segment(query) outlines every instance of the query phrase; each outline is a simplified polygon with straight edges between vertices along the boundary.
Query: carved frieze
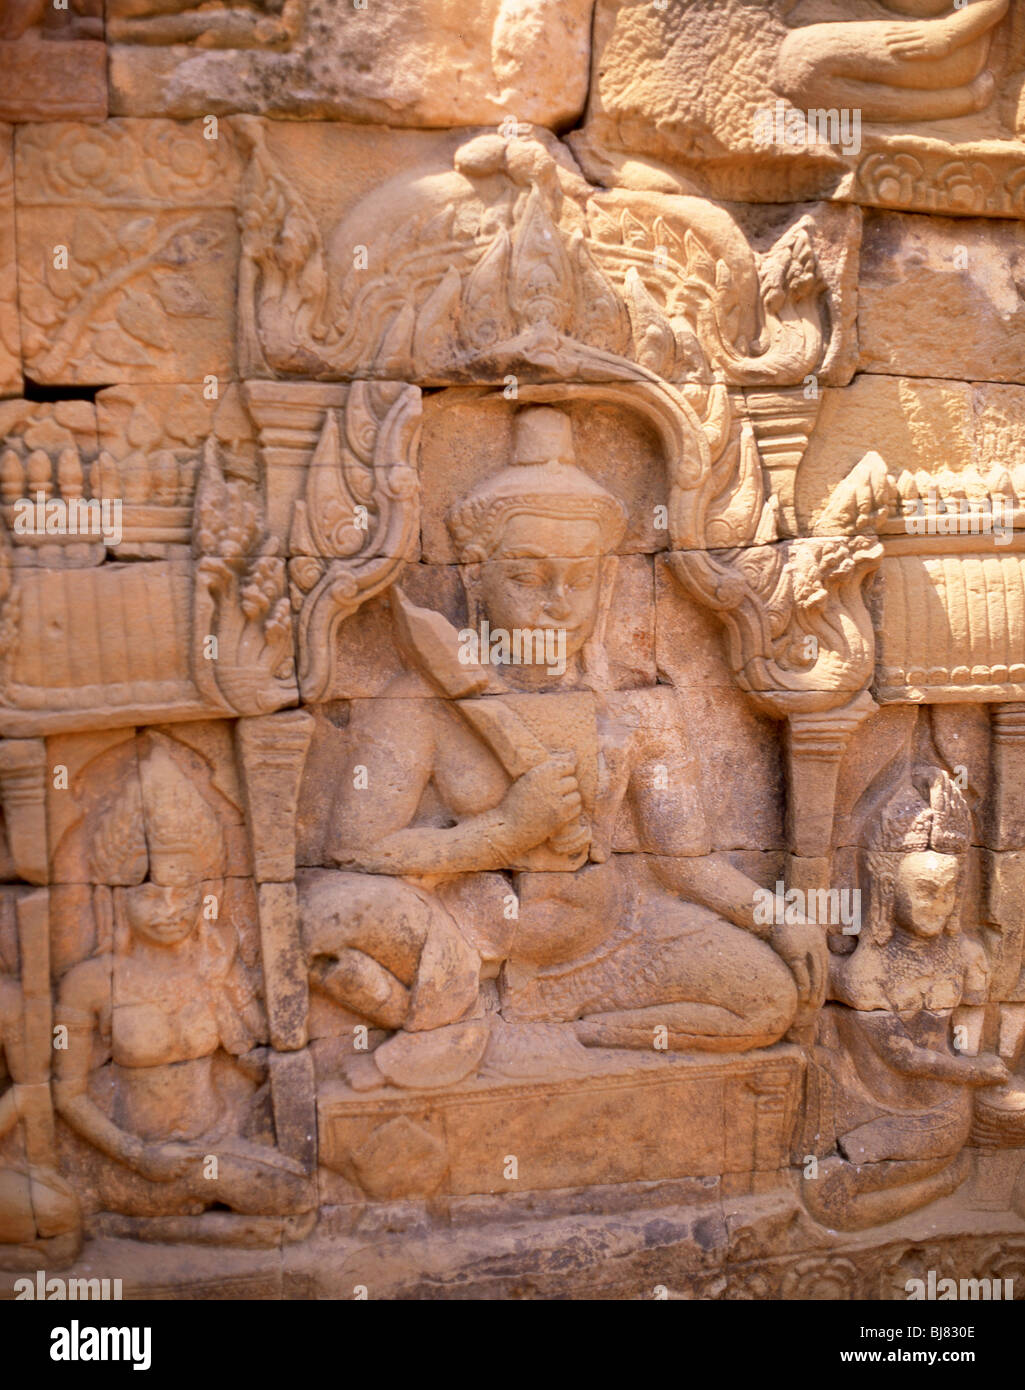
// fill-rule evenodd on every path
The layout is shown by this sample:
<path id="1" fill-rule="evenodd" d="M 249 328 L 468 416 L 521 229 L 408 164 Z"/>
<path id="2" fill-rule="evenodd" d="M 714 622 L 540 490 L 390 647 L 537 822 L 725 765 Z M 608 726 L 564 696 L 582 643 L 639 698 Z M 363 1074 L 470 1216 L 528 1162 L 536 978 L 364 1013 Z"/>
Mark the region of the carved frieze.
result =
<path id="1" fill-rule="evenodd" d="M 599 0 L 596 11 L 590 96 L 585 124 L 569 138 L 589 177 L 604 183 L 758 202 L 828 197 L 927 213 L 1018 218 L 1022 215 L 1022 175 L 1015 148 L 1022 129 L 1020 91 L 1025 42 L 1020 13 L 1010 0 L 974 0 L 954 8 L 940 0 L 774 0 L 754 8 L 738 0 L 711 5 L 692 0 L 662 6 L 639 0 Z"/>
<path id="2" fill-rule="evenodd" d="M 18 62 L 104 50 L 114 118 L 82 81 L 80 122 L 53 85 L 54 119 L 15 92 L 0 177 L 0 1271 L 124 1262 L 134 1291 L 442 1297 L 526 1268 L 528 1293 L 633 1295 L 650 1273 L 653 1212 L 685 1297 L 890 1297 L 961 1257 L 1013 1278 L 1025 1219 L 1025 456 L 1019 276 L 1022 5 L 1004 0 L 868 0 L 675 1 L 342 7 L 319 0 L 109 0 L 102 27 L 88 0 L 57 21 L 26 0 L 0 26 Z M 567 1219 L 588 1252 L 566 1273 Z"/>
<path id="3" fill-rule="evenodd" d="M 557 129 L 578 119 L 587 95 L 592 0 L 539 0 L 528 7 L 505 0 L 485 0 L 470 13 L 454 11 L 444 0 L 393 0 L 386 6 L 338 4 L 333 0 L 229 0 L 200 4 L 159 0 L 111 0 L 106 13 L 112 113 L 122 115 L 182 118 L 236 112 L 438 128 L 531 120 Z"/>

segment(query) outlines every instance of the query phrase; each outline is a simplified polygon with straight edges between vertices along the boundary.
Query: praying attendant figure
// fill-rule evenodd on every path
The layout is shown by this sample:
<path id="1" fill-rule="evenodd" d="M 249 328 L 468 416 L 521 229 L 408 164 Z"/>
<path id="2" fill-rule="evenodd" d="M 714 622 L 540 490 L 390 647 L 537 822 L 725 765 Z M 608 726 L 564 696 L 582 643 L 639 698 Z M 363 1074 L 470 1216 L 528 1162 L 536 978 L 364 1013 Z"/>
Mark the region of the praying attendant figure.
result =
<path id="1" fill-rule="evenodd" d="M 842 1229 L 863 1229 L 897 1218 L 955 1190 L 967 1175 L 966 1145 L 971 1131 L 975 1092 L 1007 1082 L 1008 1070 L 996 1055 L 971 1056 L 956 1048 L 952 1018 L 958 1006 L 983 1004 L 987 997 L 988 967 L 983 950 L 961 931 L 960 900 L 966 854 L 970 844 L 970 813 L 958 785 L 939 767 L 918 768 L 915 781 L 900 784 L 881 810 L 863 866 L 869 913 L 852 954 L 833 956 L 830 991 L 833 1000 L 823 1012 L 820 1057 L 827 1058 L 836 1151 L 819 1160 L 816 1173 L 806 1176 L 802 1188 L 808 1208 L 826 1225 Z"/>
<path id="2" fill-rule="evenodd" d="M 254 1134 L 240 1133 L 248 1099 L 266 1077 L 259 1046 L 266 1024 L 247 968 L 239 958 L 234 926 L 203 913 L 206 896 L 223 897 L 225 852 L 223 831 L 217 816 L 158 737 L 140 763 L 148 874 L 135 884 L 113 888 L 114 949 L 73 966 L 61 981 L 56 1020 L 68 1027 L 68 1048 L 57 1053 L 56 1107 L 61 1118 L 83 1139 L 115 1163 L 99 1166 L 97 1182 L 110 1209 L 134 1216 L 195 1215 L 216 1204 L 244 1214 L 285 1214 L 303 1209 L 308 1189 L 300 1166 Z M 117 824 L 99 827 L 98 838 L 116 855 L 122 835 Z M 129 878 L 120 864 L 113 880 Z"/>

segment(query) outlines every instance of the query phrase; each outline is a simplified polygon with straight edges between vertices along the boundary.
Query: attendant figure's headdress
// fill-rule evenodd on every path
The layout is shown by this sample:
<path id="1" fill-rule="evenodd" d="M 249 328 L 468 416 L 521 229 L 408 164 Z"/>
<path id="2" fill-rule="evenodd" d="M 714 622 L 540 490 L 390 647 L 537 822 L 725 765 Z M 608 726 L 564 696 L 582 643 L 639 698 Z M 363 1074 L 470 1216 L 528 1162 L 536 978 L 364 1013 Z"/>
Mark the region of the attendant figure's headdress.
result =
<path id="1" fill-rule="evenodd" d="M 912 776 L 902 780 L 883 805 L 870 835 L 870 848 L 884 852 L 905 853 L 930 850 L 945 854 L 965 853 L 971 843 L 971 814 L 962 790 L 944 769 L 934 766 L 918 766 Z"/>
<path id="2" fill-rule="evenodd" d="M 140 750 L 138 782 L 132 777 L 120 787 L 118 797 L 97 821 L 90 840 L 89 869 L 97 882 L 111 886 L 139 884 L 149 871 L 151 881 L 164 887 L 189 885 L 224 876 L 226 859 L 225 835 L 220 819 L 159 735 L 149 735 L 147 751 Z"/>
<path id="3" fill-rule="evenodd" d="M 225 839 L 220 819 L 160 739 L 154 737 L 149 751 L 139 763 L 144 818 L 149 857 L 149 875 L 153 882 L 166 887 L 192 884 L 222 876 L 225 870 Z"/>
<path id="4" fill-rule="evenodd" d="M 904 774 L 878 810 L 870 829 L 867 850 L 863 859 L 869 906 L 865 939 L 879 946 L 891 940 L 895 926 L 896 879 L 902 861 L 908 854 L 928 852 L 959 857 L 966 853 L 971 843 L 971 813 L 962 789 L 943 767 L 921 764 Z M 946 930 L 952 934 L 960 930 L 961 899 L 960 890 Z"/>

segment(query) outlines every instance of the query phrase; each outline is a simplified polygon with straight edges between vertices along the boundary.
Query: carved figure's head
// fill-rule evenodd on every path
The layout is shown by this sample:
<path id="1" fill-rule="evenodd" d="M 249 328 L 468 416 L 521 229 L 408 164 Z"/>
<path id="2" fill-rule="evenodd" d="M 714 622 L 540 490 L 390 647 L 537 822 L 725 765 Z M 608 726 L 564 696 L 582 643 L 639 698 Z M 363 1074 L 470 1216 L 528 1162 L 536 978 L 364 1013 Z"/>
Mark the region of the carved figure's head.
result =
<path id="1" fill-rule="evenodd" d="M 158 945 L 177 945 L 192 936 L 200 925 L 204 882 L 224 877 L 226 854 L 224 832 L 218 816 L 158 735 L 149 735 L 147 752 L 139 760 L 140 795 L 123 794 L 100 821 L 94 835 L 89 867 L 102 883 L 126 885 L 119 890 L 124 922 L 133 937 Z"/>
<path id="2" fill-rule="evenodd" d="M 965 854 L 971 842 L 971 816 L 961 789 L 945 770 L 933 767 L 919 769 L 916 779 L 900 784 L 882 808 L 873 831 L 867 861 L 872 902 L 871 935 L 880 945 L 890 939 L 895 927 L 923 941 L 937 937 L 944 931 L 959 931 L 959 900 Z"/>
<path id="3" fill-rule="evenodd" d="M 201 920 L 202 888 L 199 884 L 190 885 L 160 886 L 150 881 L 123 890 L 125 916 L 132 935 L 151 944 L 162 946 L 177 945 L 191 937 L 196 931 Z"/>
<path id="4" fill-rule="evenodd" d="M 626 510 L 616 498 L 576 466 L 571 423 L 563 412 L 549 407 L 529 407 L 518 414 L 514 423 L 513 462 L 485 481 L 450 511 L 448 522 L 464 572 L 470 606 L 487 616 L 493 628 L 565 632 L 566 656 L 579 654 L 594 632 L 601 608 L 603 561 L 617 547 L 626 525 Z"/>
<path id="5" fill-rule="evenodd" d="M 201 920 L 202 882 L 223 874 L 225 849 L 223 831 L 217 816 L 162 742 L 155 739 L 139 766 L 149 863 L 149 881 L 125 890 L 125 914 L 133 934 L 157 945 L 175 945 L 193 935 Z"/>
<path id="6" fill-rule="evenodd" d="M 911 934 L 924 939 L 936 937 L 948 926 L 957 904 L 961 865 L 958 857 L 930 850 L 913 852 L 902 857 L 896 870 L 894 908 L 897 924 Z"/>

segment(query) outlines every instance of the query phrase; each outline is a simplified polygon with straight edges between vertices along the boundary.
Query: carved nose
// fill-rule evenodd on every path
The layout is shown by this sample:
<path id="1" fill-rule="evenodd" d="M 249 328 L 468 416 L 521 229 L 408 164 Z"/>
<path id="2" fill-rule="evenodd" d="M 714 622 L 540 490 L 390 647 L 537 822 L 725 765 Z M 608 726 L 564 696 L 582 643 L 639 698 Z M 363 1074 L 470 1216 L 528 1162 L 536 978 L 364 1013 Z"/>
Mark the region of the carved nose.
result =
<path id="1" fill-rule="evenodd" d="M 568 616 L 569 610 L 565 589 L 561 587 L 549 592 L 545 605 L 546 612 L 553 618 L 563 618 Z"/>

